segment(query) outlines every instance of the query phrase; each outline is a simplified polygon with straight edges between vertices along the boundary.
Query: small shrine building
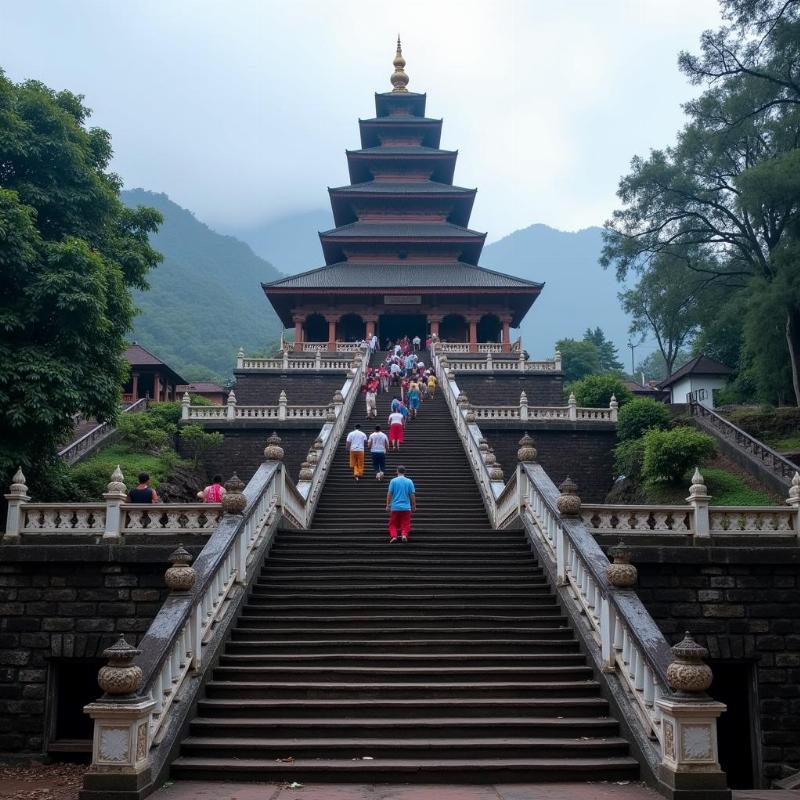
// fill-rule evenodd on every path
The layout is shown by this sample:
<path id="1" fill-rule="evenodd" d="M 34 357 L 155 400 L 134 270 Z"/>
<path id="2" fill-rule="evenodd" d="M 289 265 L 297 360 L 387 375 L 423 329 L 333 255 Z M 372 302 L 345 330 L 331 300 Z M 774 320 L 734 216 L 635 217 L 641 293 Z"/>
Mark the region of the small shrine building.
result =
<path id="1" fill-rule="evenodd" d="M 486 235 L 468 227 L 476 190 L 453 185 L 457 151 L 440 149 L 442 120 L 426 117 L 426 95 L 409 91 L 404 59 L 398 38 L 391 91 L 375 95 L 376 117 L 359 120 L 361 149 L 346 151 L 351 184 L 328 189 L 336 228 L 320 233 L 325 266 L 262 285 L 267 297 L 286 328 L 294 327 L 295 351 L 337 350 L 337 344 L 368 338 L 376 332 L 380 340 L 435 335 L 445 342 L 462 343 L 464 352 L 511 351 L 511 328 L 517 328 L 544 285 L 478 265 Z"/>

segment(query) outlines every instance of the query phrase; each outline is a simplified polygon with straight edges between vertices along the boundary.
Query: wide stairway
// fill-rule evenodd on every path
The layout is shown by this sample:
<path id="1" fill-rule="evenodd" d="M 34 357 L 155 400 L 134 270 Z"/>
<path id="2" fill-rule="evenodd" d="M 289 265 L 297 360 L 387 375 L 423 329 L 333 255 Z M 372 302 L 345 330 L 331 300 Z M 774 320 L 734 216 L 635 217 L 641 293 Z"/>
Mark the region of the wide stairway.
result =
<path id="1" fill-rule="evenodd" d="M 388 455 L 387 479 L 401 462 L 416 485 L 418 508 L 409 542 L 388 543 L 384 505 L 386 483 L 374 480 L 368 453 L 364 479 L 353 481 L 343 442 L 323 491 L 312 530 L 280 533 L 224 650 L 172 769 L 172 777 L 225 780 L 490 782 L 501 780 L 613 780 L 638 778 L 638 770 L 579 645 L 521 532 L 493 532 L 444 400 L 424 401 L 418 419 L 409 422 L 402 452 Z M 368 433 L 377 421 L 385 428 L 391 394 L 378 396 L 378 420 L 367 420 L 361 398 L 350 419 Z"/>

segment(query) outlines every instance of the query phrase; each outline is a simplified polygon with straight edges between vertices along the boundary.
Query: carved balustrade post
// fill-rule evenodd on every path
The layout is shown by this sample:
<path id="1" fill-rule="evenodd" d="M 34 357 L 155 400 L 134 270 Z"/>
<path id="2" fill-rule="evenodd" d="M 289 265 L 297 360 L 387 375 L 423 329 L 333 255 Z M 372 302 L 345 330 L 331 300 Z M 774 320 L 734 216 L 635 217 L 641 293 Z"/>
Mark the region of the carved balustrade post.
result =
<path id="1" fill-rule="evenodd" d="M 528 406 L 528 401 L 527 396 L 525 391 L 523 390 L 520 395 L 519 403 L 520 419 L 523 421 L 527 421 L 529 417 Z"/>
<path id="2" fill-rule="evenodd" d="M 695 793 L 710 798 L 723 798 L 730 797 L 725 774 L 721 768 L 718 757 L 716 720 L 725 709 L 725 705 L 711 699 L 706 693 L 713 679 L 711 669 L 703 661 L 708 655 L 708 651 L 696 642 L 687 631 L 684 639 L 672 648 L 675 659 L 667 667 L 667 680 L 674 695 L 657 699 L 656 704 L 662 713 L 662 723 L 660 779 L 673 792 Z"/>
<path id="3" fill-rule="evenodd" d="M 520 372 L 524 373 L 526 368 L 526 363 L 524 351 L 520 349 L 518 361 L 518 368 Z"/>
<path id="4" fill-rule="evenodd" d="M 619 405 L 615 395 L 612 394 L 609 407 L 610 411 L 611 420 L 617 423 L 618 419 L 618 411 Z"/>
<path id="5" fill-rule="evenodd" d="M 689 496 L 686 500 L 692 508 L 692 533 L 698 537 L 710 537 L 709 505 L 711 497 L 708 495 L 704 479 L 697 467 L 692 478 L 692 483 L 689 490 Z"/>
<path id="6" fill-rule="evenodd" d="M 235 394 L 232 389 L 229 393 L 227 400 L 227 405 L 226 418 L 230 421 L 235 420 L 236 416 L 236 408 L 237 400 Z"/>
<path id="7" fill-rule="evenodd" d="M 236 369 L 243 369 L 243 363 L 245 355 L 243 348 L 241 346 L 237 354 L 236 365 Z"/>
<path id="8" fill-rule="evenodd" d="M 279 397 L 278 406 L 278 420 L 285 420 L 287 417 L 287 409 L 288 401 L 286 393 L 284 390 L 281 390 Z"/>
<path id="9" fill-rule="evenodd" d="M 8 493 L 4 495 L 8 505 L 5 534 L 2 540 L 4 544 L 19 543 L 22 526 L 22 505 L 30 500 L 26 480 L 20 466 L 13 477 Z"/>
<path id="10" fill-rule="evenodd" d="M 322 364 L 321 351 L 316 349 L 315 354 L 315 363 L 314 368 L 318 371 L 322 369 Z"/>
<path id="11" fill-rule="evenodd" d="M 289 357 L 288 350 L 284 349 L 282 353 L 282 370 L 288 370 L 289 366 Z"/>
<path id="12" fill-rule="evenodd" d="M 189 419 L 190 413 L 190 408 L 191 400 L 188 391 L 183 394 L 181 402 L 181 419 L 185 420 Z"/>
<path id="13" fill-rule="evenodd" d="M 150 732 L 150 720 L 155 701 L 139 694 L 143 680 L 142 670 L 131 662 L 141 652 L 130 646 L 122 635 L 117 642 L 102 653 L 109 663 L 98 672 L 98 683 L 104 694 L 100 699 L 85 706 L 83 711 L 94 720 L 92 763 L 84 778 L 84 788 L 90 795 L 109 796 L 112 791 L 135 791 L 149 782 L 150 765 L 149 756 L 151 743 Z"/>
<path id="14" fill-rule="evenodd" d="M 493 359 L 491 351 L 488 351 L 486 357 L 486 370 L 489 372 L 493 372 Z"/>
<path id="15" fill-rule="evenodd" d="M 107 491 L 102 495 L 106 502 L 106 512 L 105 529 L 102 541 L 109 542 L 120 541 L 122 537 L 122 531 L 123 523 L 121 506 L 127 498 L 127 488 L 124 482 L 124 477 L 118 464 L 111 476 L 111 480 L 107 486 Z"/>
<path id="16" fill-rule="evenodd" d="M 575 396 L 573 392 L 571 392 L 568 399 L 568 413 L 569 419 L 573 421 L 577 419 L 577 401 Z"/>
<path id="17" fill-rule="evenodd" d="M 555 370 L 560 371 L 562 370 L 562 355 L 560 351 L 556 349 L 554 356 Z"/>
<path id="18" fill-rule="evenodd" d="M 793 508 L 793 523 L 796 536 L 800 539 L 800 472 L 795 471 L 791 484 L 788 498 L 785 502 Z"/>

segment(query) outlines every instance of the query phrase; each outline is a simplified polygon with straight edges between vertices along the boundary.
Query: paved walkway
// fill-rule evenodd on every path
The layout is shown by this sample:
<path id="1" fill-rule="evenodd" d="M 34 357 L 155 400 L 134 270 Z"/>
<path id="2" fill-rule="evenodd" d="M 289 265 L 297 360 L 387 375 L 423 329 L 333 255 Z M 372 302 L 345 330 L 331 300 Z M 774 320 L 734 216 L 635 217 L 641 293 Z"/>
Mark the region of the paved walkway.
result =
<path id="1" fill-rule="evenodd" d="M 167 785 L 151 796 L 152 800 L 659 800 L 661 795 L 641 784 L 624 782 L 614 783 L 502 784 L 487 786 L 393 785 L 359 785 L 301 784 L 293 788 L 285 783 L 243 783 L 182 781 Z M 752 790 L 734 792 L 734 800 L 799 800 L 800 792 L 784 791 Z"/>

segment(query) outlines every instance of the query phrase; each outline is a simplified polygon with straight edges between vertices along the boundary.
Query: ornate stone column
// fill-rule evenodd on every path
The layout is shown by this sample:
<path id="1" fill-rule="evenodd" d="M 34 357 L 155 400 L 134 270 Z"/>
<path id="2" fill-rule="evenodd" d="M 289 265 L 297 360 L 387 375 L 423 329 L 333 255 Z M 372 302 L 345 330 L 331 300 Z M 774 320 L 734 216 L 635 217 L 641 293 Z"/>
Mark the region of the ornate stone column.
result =
<path id="1" fill-rule="evenodd" d="M 339 319 L 339 314 L 326 314 L 325 318 L 328 323 L 328 337 L 327 350 L 334 353 L 336 349 L 336 326 Z"/>
<path id="2" fill-rule="evenodd" d="M 306 318 L 306 314 L 295 314 L 292 318 L 294 323 L 295 339 L 293 349 L 297 352 L 302 351 L 302 344 L 304 339 L 303 328 Z"/>

